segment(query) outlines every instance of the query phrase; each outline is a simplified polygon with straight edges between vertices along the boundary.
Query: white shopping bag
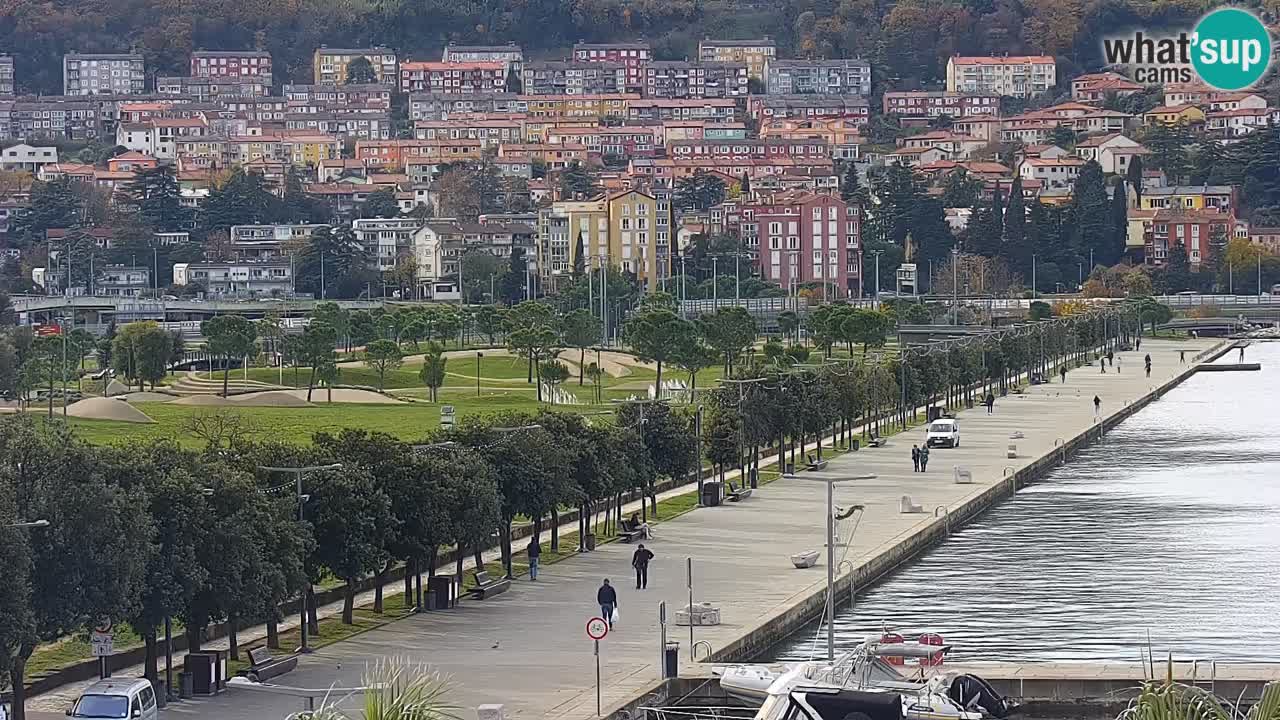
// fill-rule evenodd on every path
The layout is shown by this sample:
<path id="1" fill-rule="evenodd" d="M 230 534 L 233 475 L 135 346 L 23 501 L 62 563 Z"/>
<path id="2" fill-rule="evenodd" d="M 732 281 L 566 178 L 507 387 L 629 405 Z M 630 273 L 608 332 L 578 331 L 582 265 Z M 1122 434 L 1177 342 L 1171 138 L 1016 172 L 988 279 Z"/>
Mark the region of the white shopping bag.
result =
<path id="1" fill-rule="evenodd" d="M 612 612 L 611 623 L 615 623 L 619 622 L 620 618 L 619 610 L 615 607 Z"/>

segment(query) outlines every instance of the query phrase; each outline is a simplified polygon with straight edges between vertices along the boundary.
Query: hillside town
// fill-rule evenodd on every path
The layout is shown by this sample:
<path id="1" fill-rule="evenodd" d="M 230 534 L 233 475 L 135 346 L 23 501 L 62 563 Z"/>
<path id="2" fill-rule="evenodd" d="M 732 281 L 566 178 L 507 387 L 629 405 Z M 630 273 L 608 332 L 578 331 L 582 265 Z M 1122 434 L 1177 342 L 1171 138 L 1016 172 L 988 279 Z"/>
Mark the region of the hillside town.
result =
<path id="1" fill-rule="evenodd" d="M 61 96 L 16 96 L 13 58 L 0 55 L 0 244 L 10 282 L 38 293 L 258 297 L 379 295 L 422 300 L 458 300 L 464 255 L 486 252 L 526 276 L 525 296 L 554 293 L 561 279 L 585 268 L 614 267 L 652 291 L 683 275 L 687 257 L 716 255 L 777 293 L 808 292 L 826 299 L 929 290 L 952 248 L 1004 263 L 1002 287 L 969 287 L 974 292 L 1077 290 L 1099 265 L 1196 273 L 1234 239 L 1273 253 L 1280 238 L 1280 218 L 1216 170 L 1234 145 L 1272 130 L 1280 115 L 1263 92 L 1219 92 L 1202 85 L 1143 86 L 1111 71 L 1060 78 L 1053 56 L 952 56 L 943 90 L 883 88 L 866 60 L 779 58 L 775 42 L 705 38 L 693 59 L 657 60 L 647 42 L 578 43 L 563 60 L 529 60 L 518 45 L 448 45 L 437 61 L 400 57 L 391 47 L 315 48 L 310 83 L 275 83 L 271 54 L 260 50 L 192 52 L 188 76 L 155 76 L 136 54 L 67 54 Z M 347 283 L 299 281 L 299 260 L 320 229 L 361 256 L 366 271 Z M 919 196 L 911 218 L 901 217 L 904 189 Z M 1203 289 L 1182 275 L 1165 290 Z"/>

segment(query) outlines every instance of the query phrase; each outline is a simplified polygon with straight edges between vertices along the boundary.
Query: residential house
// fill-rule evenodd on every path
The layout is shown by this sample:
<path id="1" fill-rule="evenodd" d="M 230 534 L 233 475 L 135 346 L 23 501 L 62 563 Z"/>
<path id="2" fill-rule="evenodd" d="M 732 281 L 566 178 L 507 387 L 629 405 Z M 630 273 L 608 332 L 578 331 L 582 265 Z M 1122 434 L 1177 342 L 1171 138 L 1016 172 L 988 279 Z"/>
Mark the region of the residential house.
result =
<path id="1" fill-rule="evenodd" d="M 836 117 L 856 118 L 865 124 L 869 119 L 869 104 L 866 98 L 860 95 L 771 95 L 753 95 L 747 99 L 747 111 L 749 116 L 761 122 L 777 118 Z"/>
<path id="2" fill-rule="evenodd" d="M 608 118 L 626 118 L 630 102 L 639 101 L 639 95 L 629 93 L 577 95 L 525 95 L 521 96 L 527 106 L 527 113 L 530 118 L 587 119 L 602 121 Z"/>
<path id="3" fill-rule="evenodd" d="M 972 93 L 988 93 L 1003 96 L 1026 98 L 1049 91 L 1057 85 L 1056 61 L 1050 56 L 957 56 L 948 59 L 946 75 L 946 89 L 951 92 Z"/>
<path id="4" fill-rule="evenodd" d="M 989 143 L 996 143 L 1000 141 L 1003 122 L 1000 118 L 994 115 L 977 115 L 971 117 L 953 120 L 951 128 L 954 132 L 976 138 Z"/>
<path id="5" fill-rule="evenodd" d="M 1236 198 L 1236 190 L 1233 186 L 1219 185 L 1195 185 L 1191 186 L 1177 186 L 1151 187 L 1144 190 L 1141 199 L 1141 209 L 1167 209 L 1208 210 L 1232 215 L 1238 206 Z"/>
<path id="6" fill-rule="evenodd" d="M 1272 253 L 1280 253 L 1280 227 L 1270 226 L 1259 226 L 1257 227 L 1250 227 L 1248 235 L 1250 242 L 1259 245 Z"/>
<path id="7" fill-rule="evenodd" d="M 1207 85 L 1197 82 L 1192 83 L 1172 83 L 1164 86 L 1164 106 L 1169 107 L 1174 107 L 1186 105 L 1199 105 L 1206 102 L 1217 91 Z"/>
<path id="8" fill-rule="evenodd" d="M 70 53 L 63 56 L 63 68 L 64 96 L 87 95 L 137 95 L 145 92 L 146 80 L 144 58 L 139 54 L 86 54 Z"/>
<path id="9" fill-rule="evenodd" d="M 546 134 L 545 142 L 550 145 L 565 145 L 584 146 L 589 154 L 604 156 L 608 155 L 624 157 L 650 157 L 654 155 L 658 146 L 658 136 L 662 127 L 650 125 L 651 126 L 631 126 L 578 128 L 570 127 L 549 129 Z"/>
<path id="10" fill-rule="evenodd" d="M 261 50 L 217 51 L 197 50 L 190 55 L 190 74 L 192 78 L 209 77 L 255 79 L 270 85 L 272 78 L 272 58 L 269 52 Z"/>
<path id="11" fill-rule="evenodd" d="M 447 120 L 458 114 L 525 114 L 528 110 L 527 102 L 523 97 L 512 93 L 498 93 L 467 95 L 458 95 L 438 93 L 415 93 L 410 95 L 409 104 L 410 118 L 416 121 L 423 120 Z"/>
<path id="12" fill-rule="evenodd" d="M 1216 92 L 1209 94 L 1203 105 L 1207 103 L 1209 113 L 1245 109 L 1264 109 L 1268 107 L 1268 100 L 1261 94 L 1249 92 Z"/>
<path id="13" fill-rule="evenodd" d="M 274 260 L 257 262 L 245 261 L 223 262 L 179 263 L 173 265 L 174 286 L 202 286 L 206 294 L 213 296 L 248 297 L 287 296 L 293 293 L 293 282 L 292 267 L 289 261 Z"/>
<path id="14" fill-rule="evenodd" d="M 163 95 L 187 96 L 196 102 L 209 102 L 229 97 L 235 98 L 246 97 L 263 97 L 268 95 L 272 89 L 271 76 L 234 76 L 178 77 L 162 76 L 156 78 L 156 93 Z"/>
<path id="15" fill-rule="evenodd" d="M 1105 173 L 1124 175 L 1134 157 L 1151 153 L 1139 143 L 1119 133 L 1110 133 L 1091 137 L 1078 142 L 1074 149 L 1075 154 L 1082 159 L 1097 161 Z"/>
<path id="16" fill-rule="evenodd" d="M 261 224 L 257 225 L 233 225 L 229 230 L 231 250 L 237 260 L 264 260 L 285 257 L 304 247 L 316 231 L 327 225 L 315 224 Z"/>
<path id="17" fill-rule="evenodd" d="M 517 143 L 526 142 L 524 124 L 518 116 L 502 115 L 475 114 L 451 120 L 422 120 L 414 123 L 414 135 L 415 139 L 436 140 L 479 140 L 487 147 L 493 148 L 502 143 Z"/>
<path id="18" fill-rule="evenodd" d="M 73 182 L 94 183 L 95 179 L 95 169 L 93 165 L 87 164 L 64 162 L 43 165 L 36 174 L 36 179 L 46 183 L 61 179 L 66 179 Z"/>
<path id="19" fill-rule="evenodd" d="M 645 98 L 683 99 L 688 98 L 735 98 L 748 96 L 748 70 L 746 64 L 741 62 L 653 61 L 645 67 L 645 82 L 642 93 Z"/>
<path id="20" fill-rule="evenodd" d="M 1065 156 L 1057 158 L 1027 158 L 1019 165 L 1018 174 L 1025 180 L 1036 180 L 1041 182 L 1043 188 L 1071 188 L 1079 174 L 1080 168 L 1085 165 L 1086 161 L 1076 157 Z"/>
<path id="21" fill-rule="evenodd" d="M 0 153 L 0 169 L 8 171 L 23 171 L 34 174 L 46 165 L 54 164 L 59 161 L 57 148 L 52 146 L 35 146 L 22 143 L 3 149 Z"/>
<path id="22" fill-rule="evenodd" d="M 855 119 L 839 117 L 822 117 L 820 118 L 790 119 L 786 118 L 771 120 L 760 125 L 759 134 L 761 139 L 769 139 L 773 138 L 797 141 L 812 139 L 822 140 L 830 149 L 833 159 L 843 161 L 859 161 L 861 157 L 861 147 L 869 141 L 862 133 L 863 123 Z"/>
<path id="23" fill-rule="evenodd" d="M 352 228 L 357 241 L 363 246 L 370 260 L 370 268 L 381 273 L 393 270 L 401 259 L 412 254 L 412 243 L 414 234 L 422 225 L 422 221 L 412 216 L 402 218 L 384 218 L 358 219 L 353 221 Z"/>
<path id="24" fill-rule="evenodd" d="M 398 77 L 396 56 L 394 52 L 382 46 L 358 49 L 330 48 L 323 45 L 314 51 L 313 58 L 314 83 L 321 85 L 342 85 L 348 82 L 348 66 L 354 59 L 363 58 L 370 62 L 377 84 L 396 86 Z"/>
<path id="25" fill-rule="evenodd" d="M 628 92 L 628 67 L 620 62 L 599 62 L 581 60 L 577 61 L 538 61 L 525 63 L 522 72 L 522 87 L 524 95 L 587 95 L 620 94 Z"/>
<path id="26" fill-rule="evenodd" d="M 905 119 L 920 118 L 950 117 L 957 120 L 980 117 L 997 117 L 1000 113 L 999 95 L 978 93 L 969 94 L 940 91 L 887 91 L 883 97 L 883 111 L 885 115 L 896 115 Z"/>
<path id="27" fill-rule="evenodd" d="M 394 91 L 394 83 L 386 84 L 348 84 L 340 82 L 323 84 L 288 84 L 283 87 L 283 98 L 290 107 L 301 105 L 335 106 L 342 108 L 351 108 L 359 106 L 376 109 L 389 110 L 391 106 L 391 96 Z"/>
<path id="28" fill-rule="evenodd" d="M 867 96 L 871 95 L 871 66 L 869 62 L 859 59 L 807 60 L 787 60 L 771 59 L 766 62 L 765 86 L 767 93 L 785 95 L 800 94 L 855 95 Z"/>
<path id="29" fill-rule="evenodd" d="M 776 43 L 767 36 L 757 39 L 733 40 L 714 40 L 707 38 L 699 43 L 699 61 L 709 61 L 743 63 L 747 65 L 749 77 L 764 81 L 767 64 L 777 56 Z"/>
<path id="30" fill-rule="evenodd" d="M 6 97 L 14 95 L 15 89 L 15 81 L 14 64 L 12 56 L 8 55 L 0 55 L 0 97 Z"/>
<path id="31" fill-rule="evenodd" d="M 307 131 L 356 139 L 390 139 L 394 133 L 390 113 L 384 111 L 374 112 L 357 112 L 337 110 L 323 112 L 285 113 L 284 126 L 287 131 Z"/>
<path id="32" fill-rule="evenodd" d="M 577 43 L 573 49 L 573 59 L 579 62 L 617 64 L 622 64 L 625 68 L 624 92 L 639 93 L 644 89 L 646 77 L 645 69 L 652 58 L 650 45 L 645 42 L 619 42 L 615 43 Z"/>
<path id="33" fill-rule="evenodd" d="M 521 68 L 524 64 L 524 50 L 518 45 L 514 43 L 508 43 L 504 45 L 457 45 L 450 43 L 444 46 L 444 52 L 440 57 L 440 61 L 450 63 L 499 62 L 507 66 L 507 72 L 514 72 L 519 78 Z"/>
<path id="34" fill-rule="evenodd" d="M 178 158 L 178 141 L 183 140 L 197 140 L 209 136 L 208 122 L 203 118 L 178 118 L 156 117 L 140 123 L 121 123 L 116 129 L 116 144 L 125 148 L 147 154 L 159 159 L 172 160 Z"/>
<path id="35" fill-rule="evenodd" d="M 64 138 L 74 140 L 95 140 L 102 134 L 98 103 L 87 101 L 72 101 L 48 99 L 14 101 L 10 106 L 10 137 L 30 139 L 41 138 Z"/>
<path id="36" fill-rule="evenodd" d="M 469 95 L 505 91 L 507 68 L 505 63 L 495 62 L 446 63 L 442 62 L 405 62 L 400 65 L 399 73 L 401 93 L 428 92 L 434 94 L 454 95 L 461 94 Z"/>
<path id="37" fill-rule="evenodd" d="M 1148 265 L 1158 267 L 1167 263 L 1169 255 L 1181 244 L 1187 255 L 1187 259 L 1193 270 L 1198 268 L 1210 257 L 1210 244 L 1217 238 L 1225 239 L 1230 237 L 1235 220 L 1230 212 L 1216 212 L 1209 210 L 1181 209 L 1158 209 L 1150 221 L 1145 236 L 1145 260 Z"/>
<path id="38" fill-rule="evenodd" d="M 949 159 L 949 153 L 942 148 L 923 146 L 903 147 L 884 155 L 884 160 L 887 165 L 900 164 L 909 167 L 915 167 L 929 165 Z"/>
<path id="39" fill-rule="evenodd" d="M 701 120 L 666 120 L 661 122 L 661 133 L 660 144 L 681 140 L 734 140 L 746 138 L 746 130 L 745 123 L 735 122 L 716 122 Z"/>
<path id="40" fill-rule="evenodd" d="M 436 164 L 443 164 L 466 160 L 477 160 L 482 156 L 485 145 L 484 141 L 471 139 L 427 140 L 388 139 L 384 140 L 357 141 L 355 145 L 355 158 L 365 163 L 368 167 L 390 170 L 403 169 L 410 160 L 428 160 Z"/>
<path id="41" fill-rule="evenodd" d="M 633 273 L 641 284 L 652 291 L 657 288 L 659 279 L 671 276 L 671 214 L 669 206 L 660 206 L 658 199 L 651 194 L 637 190 L 627 190 L 608 196 L 605 202 L 609 220 L 609 264 L 619 268 L 625 273 Z"/>
<path id="42" fill-rule="evenodd" d="M 565 143 L 554 144 L 544 143 L 532 143 L 522 144 L 510 143 L 501 145 L 498 150 L 497 159 L 504 162 L 521 161 L 543 164 L 549 171 L 561 170 L 576 162 L 583 164 L 587 163 L 593 158 L 585 145 Z"/>
<path id="43" fill-rule="evenodd" d="M 731 122 L 735 120 L 737 105 L 735 100 L 726 98 L 666 99 L 653 98 L 627 100 L 626 120 L 631 121 L 696 121 Z"/>
<path id="44" fill-rule="evenodd" d="M 1264 108 L 1242 108 L 1231 110 L 1212 111 L 1207 114 L 1205 128 L 1208 133 L 1228 141 L 1244 137 L 1258 130 L 1280 122 L 1280 109 Z"/>
<path id="45" fill-rule="evenodd" d="M 523 251 L 528 270 L 533 271 L 536 254 L 535 247 L 536 228 L 523 223 L 507 222 L 502 218 L 485 218 L 479 223 L 465 223 L 450 219 L 427 220 L 414 234 L 411 240 L 411 251 L 416 263 L 416 295 L 418 299 L 455 300 L 461 298 L 458 288 L 463 269 L 461 263 L 464 254 L 488 253 L 504 260 L 504 266 L 508 265 L 514 249 Z"/>
<path id="46" fill-rule="evenodd" d="M 755 253 L 761 278 L 787 288 L 818 282 L 833 286 L 837 295 L 861 296 L 862 290 L 860 227 L 856 208 L 851 209 L 835 193 L 792 192 L 769 196 L 742 205 L 742 236 L 749 251 Z"/>
<path id="47" fill-rule="evenodd" d="M 974 153 L 982 150 L 988 147 L 988 143 L 979 139 L 954 133 L 950 131 L 940 130 L 900 138 L 897 143 L 899 147 L 906 148 L 929 147 L 941 149 L 945 152 L 947 158 L 955 160 L 966 160 Z"/>
<path id="48" fill-rule="evenodd" d="M 154 156 L 136 151 L 127 151 L 108 160 L 107 165 L 110 172 L 128 172 L 133 173 L 156 168 L 160 164 Z"/>
<path id="49" fill-rule="evenodd" d="M 1102 103 L 1110 97 L 1126 97 L 1143 91 L 1144 86 L 1114 72 L 1102 72 L 1081 75 L 1076 77 L 1072 80 L 1072 100 L 1084 103 Z"/>
<path id="50" fill-rule="evenodd" d="M 148 266 L 126 265 L 105 265 L 97 269 L 95 273 L 93 292 L 94 296 L 113 297 L 139 297 L 142 293 L 151 289 L 151 270 Z"/>
<path id="51" fill-rule="evenodd" d="M 1206 113 L 1200 108 L 1193 105 L 1166 105 L 1150 110 L 1142 115 L 1144 124 L 1151 125 L 1158 123 L 1168 125 L 1176 125 L 1181 123 L 1189 125 L 1199 125 L 1204 123 L 1206 119 Z"/>

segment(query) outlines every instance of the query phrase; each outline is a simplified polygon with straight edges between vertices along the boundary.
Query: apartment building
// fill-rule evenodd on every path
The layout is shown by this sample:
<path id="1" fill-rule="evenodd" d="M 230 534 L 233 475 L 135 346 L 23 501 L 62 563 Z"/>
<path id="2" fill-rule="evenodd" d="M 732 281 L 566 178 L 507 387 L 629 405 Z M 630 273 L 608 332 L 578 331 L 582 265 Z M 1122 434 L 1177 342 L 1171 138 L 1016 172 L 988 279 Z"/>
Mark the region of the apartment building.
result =
<path id="1" fill-rule="evenodd" d="M 348 78 L 347 68 L 352 61 L 358 58 L 363 58 L 369 61 L 378 84 L 395 86 L 397 82 L 397 58 L 394 52 L 382 46 L 359 49 L 329 48 L 323 45 L 313 52 L 313 73 L 315 85 L 341 85 L 346 83 Z"/>
<path id="2" fill-rule="evenodd" d="M 450 95 L 464 94 L 469 95 L 505 91 L 507 68 L 506 63 L 496 62 L 440 63 L 432 62 L 405 62 L 400 65 L 400 90 L 405 93 L 420 92 Z"/>
<path id="3" fill-rule="evenodd" d="M 525 114 L 528 110 L 527 100 L 522 96 L 512 93 L 466 94 L 415 93 L 410 95 L 409 104 L 410 118 L 416 121 L 429 120 L 447 120 L 459 114 Z"/>
<path id="4" fill-rule="evenodd" d="M 589 119 L 601 121 L 607 118 L 623 118 L 627 116 L 630 103 L 639 100 L 638 94 L 610 94 L 578 95 L 526 95 L 522 97 L 527 107 L 527 115 L 531 118 L 558 119 Z"/>
<path id="5" fill-rule="evenodd" d="M 804 94 L 853 95 L 870 96 L 872 87 L 871 64 L 862 59 L 811 60 L 771 59 L 766 62 L 765 75 L 766 92 L 773 94 Z"/>
<path id="6" fill-rule="evenodd" d="M 1224 213 L 1232 213 L 1237 206 L 1236 191 L 1233 186 L 1221 185 L 1195 185 L 1191 186 L 1169 186 L 1143 189 L 1141 204 L 1141 209 L 1166 209 L 1207 210 Z"/>
<path id="7" fill-rule="evenodd" d="M 737 104 L 735 100 L 726 98 L 675 99 L 635 99 L 628 101 L 626 116 L 628 121 L 696 121 L 731 122 L 735 120 L 737 113 Z"/>
<path id="8" fill-rule="evenodd" d="M 815 282 L 825 283 L 837 292 L 856 296 L 861 294 L 861 259 L 860 228 L 856 210 L 852 210 L 835 194 L 807 192 L 792 192 L 773 195 L 742 206 L 742 236 L 749 250 L 755 253 L 762 278 L 787 288 Z"/>
<path id="9" fill-rule="evenodd" d="M 394 133 L 390 115 L 387 111 L 367 112 L 334 110 L 321 112 L 289 113 L 284 114 L 284 125 L 286 130 L 308 130 L 320 133 L 356 139 L 390 139 Z"/>
<path id="10" fill-rule="evenodd" d="M 698 44 L 698 59 L 702 61 L 746 63 L 748 76 L 763 81 L 765 74 L 765 67 L 778 56 L 778 45 L 767 35 L 756 40 L 714 40 L 707 38 Z"/>
<path id="11" fill-rule="evenodd" d="M 511 71 L 519 75 L 522 69 L 524 58 L 522 47 L 513 43 L 505 45 L 458 45 L 450 43 L 445 48 L 442 55 L 442 62 L 448 63 L 495 62 L 501 62 Z"/>
<path id="12" fill-rule="evenodd" d="M 95 272 L 93 294 L 97 296 L 116 297 L 138 297 L 145 291 L 151 289 L 151 268 L 146 266 L 128 265 L 107 265 Z"/>
<path id="13" fill-rule="evenodd" d="M 292 295 L 293 285 L 292 268 L 290 262 L 276 260 L 255 262 L 245 261 L 225 262 L 177 263 L 173 266 L 174 284 L 178 286 L 201 285 L 207 294 L 215 296 L 250 297 Z"/>
<path id="14" fill-rule="evenodd" d="M 1111 96 L 1118 97 L 1124 97 L 1141 92 L 1145 87 L 1115 72 L 1103 72 L 1081 75 L 1072 80 L 1072 100 L 1087 103 L 1101 103 Z"/>
<path id="15" fill-rule="evenodd" d="M 586 95 L 619 94 L 628 92 L 628 67 L 621 62 L 569 61 L 538 61 L 525 63 L 522 72 L 522 87 L 524 95 Z"/>
<path id="16" fill-rule="evenodd" d="M 577 43 L 573 49 L 573 59 L 579 62 L 621 64 L 626 68 L 625 92 L 641 92 L 645 82 L 645 68 L 652 58 L 650 45 L 645 42 L 622 42 L 618 43 Z"/>
<path id="17" fill-rule="evenodd" d="M 861 121 L 849 118 L 835 117 L 830 118 L 778 119 L 761 124 L 759 129 L 760 139 L 780 139 L 800 142 L 806 140 L 821 139 L 831 151 L 833 159 L 844 161 L 861 161 L 861 147 L 869 141 L 862 133 L 864 127 Z"/>
<path id="18" fill-rule="evenodd" d="M 237 260 L 265 260 L 287 256 L 296 250 L 303 248 L 317 230 L 328 226 L 317 224 L 257 224 L 232 226 L 229 231 L 232 251 Z"/>
<path id="19" fill-rule="evenodd" d="M 849 117 L 858 119 L 865 123 L 869 118 L 869 104 L 867 98 L 860 95 L 830 95 L 795 94 L 791 95 L 752 95 L 747 102 L 748 115 L 762 122 L 773 119 L 786 118 L 836 117 Z"/>
<path id="20" fill-rule="evenodd" d="M 1000 104 L 998 95 L 987 93 L 968 94 L 942 91 L 889 91 L 883 95 L 883 112 L 887 115 L 895 115 L 905 119 L 914 118 L 932 118 L 946 116 L 955 119 L 967 119 L 977 117 L 995 117 L 999 115 Z"/>
<path id="21" fill-rule="evenodd" d="M 283 87 L 283 97 L 287 104 L 322 105 L 337 106 L 345 108 L 360 106 L 371 108 L 390 109 L 392 89 L 383 84 L 354 84 L 331 83 L 327 84 L 288 84 Z"/>
<path id="22" fill-rule="evenodd" d="M 92 140 L 101 136 L 102 128 L 98 104 L 93 102 L 57 100 L 14 101 L 10 107 L 10 137 L 23 138 L 65 138 L 75 140 Z"/>
<path id="23" fill-rule="evenodd" d="M 536 231 L 533 226 L 500 218 L 485 218 L 479 223 L 464 223 L 449 219 L 429 220 L 415 232 L 412 241 L 412 252 L 416 262 L 416 294 L 419 299 L 449 300 L 458 298 L 458 281 L 463 254 L 486 253 L 505 260 L 504 265 L 508 264 L 513 251 L 517 249 L 523 251 L 528 268 L 532 270 L 536 261 Z"/>
<path id="24" fill-rule="evenodd" d="M 85 54 L 71 53 L 63 56 L 64 95 L 127 95 L 144 93 L 146 84 L 144 58 L 139 54 Z"/>
<path id="25" fill-rule="evenodd" d="M 989 93 L 1001 96 L 1027 98 L 1050 90 L 1057 85 L 1056 63 L 1052 56 L 953 56 L 947 62 L 947 91 L 966 93 Z"/>
<path id="26" fill-rule="evenodd" d="M 0 97 L 11 96 L 15 94 L 15 83 L 14 62 L 12 56 L 6 55 L 0 55 Z"/>
<path id="27" fill-rule="evenodd" d="M 161 76 L 156 78 L 156 93 L 163 95 L 186 96 L 197 102 L 210 102 L 223 97 L 267 96 L 272 89 L 270 76 L 248 76 L 244 77 L 216 76 L 195 77 L 187 76 Z"/>
<path id="28" fill-rule="evenodd" d="M 0 169 L 7 171 L 21 171 L 36 174 L 45 166 L 57 164 L 59 160 L 57 147 L 47 146 L 36 147 L 24 143 L 5 148 L 0 153 Z"/>
<path id="29" fill-rule="evenodd" d="M 122 123 L 117 126 L 116 135 L 116 144 L 163 160 L 172 160 L 178 158 L 178 141 L 183 140 L 197 140 L 209 136 L 209 127 L 205 118 L 180 118 L 156 117 L 141 123 Z"/>
<path id="30" fill-rule="evenodd" d="M 352 224 L 354 235 L 364 248 L 370 259 L 371 269 L 381 272 L 393 270 L 400 259 L 411 254 L 414 233 L 422 226 L 422 221 L 412 217 L 406 218 L 379 218 L 354 220 Z"/>
<path id="31" fill-rule="evenodd" d="M 609 196 L 605 202 L 609 224 L 609 263 L 627 273 L 633 273 L 641 284 L 651 290 L 657 288 L 659 278 L 670 276 L 671 250 L 671 216 L 669 204 L 658 200 L 653 194 L 636 190 L 626 190 Z"/>
<path id="32" fill-rule="evenodd" d="M 414 123 L 414 138 L 424 140 L 477 140 L 492 148 L 503 143 L 525 143 L 524 123 L 517 117 L 501 115 L 474 115 L 451 120 L 421 120 Z"/>
<path id="33" fill-rule="evenodd" d="M 555 276 L 569 273 L 574 266 L 579 238 L 584 252 L 583 267 L 596 268 L 607 262 L 609 257 L 609 224 L 607 206 L 603 199 L 597 200 L 555 202 L 549 207 L 539 211 L 537 233 L 537 268 L 544 286 L 550 286 Z"/>
<path id="34" fill-rule="evenodd" d="M 741 62 L 653 61 L 645 69 L 645 79 L 642 93 L 645 98 L 685 99 L 690 98 L 735 98 L 748 96 L 748 66 Z"/>
<path id="35" fill-rule="evenodd" d="M 482 156 L 485 146 L 484 141 L 479 139 L 443 139 L 427 140 L 390 139 L 382 140 L 356 141 L 354 158 L 372 169 L 392 170 L 405 168 L 407 163 L 414 161 L 429 161 L 435 164 L 441 164 L 466 160 L 477 160 Z"/>
<path id="36" fill-rule="evenodd" d="M 1161 266 L 1168 262 L 1169 256 L 1181 243 L 1193 270 L 1197 268 L 1210 257 L 1210 243 L 1217 238 L 1228 239 L 1235 224 L 1235 217 L 1229 212 L 1180 208 L 1176 209 L 1160 209 L 1155 211 L 1149 221 L 1144 221 L 1144 247 L 1146 265 Z"/>
<path id="37" fill-rule="evenodd" d="M 660 127 L 652 126 L 586 127 L 557 127 L 548 129 L 545 138 L 546 145 L 572 145 L 585 147 L 588 153 L 603 156 L 610 155 L 629 158 L 634 157 L 652 157 L 657 151 Z"/>
<path id="38" fill-rule="evenodd" d="M 272 58 L 270 52 L 259 50 L 220 51 L 198 50 L 192 53 L 190 59 L 190 76 L 194 78 L 231 78 L 254 79 L 265 82 L 269 87 L 272 79 Z"/>

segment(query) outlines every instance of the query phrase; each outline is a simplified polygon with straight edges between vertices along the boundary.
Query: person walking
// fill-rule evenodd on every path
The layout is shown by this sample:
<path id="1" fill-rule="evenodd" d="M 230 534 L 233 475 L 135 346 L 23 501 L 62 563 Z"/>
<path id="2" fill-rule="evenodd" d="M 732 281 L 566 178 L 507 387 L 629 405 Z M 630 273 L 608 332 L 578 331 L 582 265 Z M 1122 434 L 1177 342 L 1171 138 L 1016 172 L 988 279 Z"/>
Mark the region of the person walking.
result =
<path id="1" fill-rule="evenodd" d="M 930 452 L 928 444 L 927 444 L 920 448 L 920 472 L 926 472 L 929 455 Z"/>
<path id="2" fill-rule="evenodd" d="M 530 542 L 527 549 L 527 553 L 529 566 L 530 581 L 537 581 L 539 569 L 540 545 L 535 537 Z"/>
<path id="3" fill-rule="evenodd" d="M 920 472 L 921 468 L 921 452 L 918 445 L 913 445 L 911 452 L 911 456 L 913 464 L 913 472 Z"/>
<path id="4" fill-rule="evenodd" d="M 610 583 L 609 579 L 605 578 L 602 585 L 597 592 L 597 602 L 601 610 L 601 617 L 605 619 L 609 624 L 610 629 L 613 629 L 613 615 L 615 610 L 618 606 L 616 590 Z"/>
<path id="5" fill-rule="evenodd" d="M 986 397 L 985 402 L 987 409 L 988 415 L 993 414 L 993 409 L 995 402 L 995 397 L 993 393 L 989 392 Z"/>
<path id="6" fill-rule="evenodd" d="M 1060 367 L 1060 372 L 1062 383 L 1065 384 L 1067 376 L 1067 369 L 1065 365 Z"/>
<path id="7" fill-rule="evenodd" d="M 1180 350 L 1180 364 L 1185 364 L 1185 349 L 1181 349 L 1183 350 Z"/>
<path id="8" fill-rule="evenodd" d="M 1152 361 L 1151 357 L 1148 353 L 1144 358 L 1146 377 L 1150 378 L 1151 366 Z"/>
<path id="9" fill-rule="evenodd" d="M 1122 355 L 1119 359 L 1119 365 L 1115 367 L 1117 374 L 1121 373 L 1122 372 L 1123 362 L 1123 357 Z"/>
<path id="10" fill-rule="evenodd" d="M 1114 351 L 1108 350 L 1106 357 L 1109 364 L 1114 368 Z"/>
<path id="11" fill-rule="evenodd" d="M 1095 408 L 1095 417 L 1101 414 L 1100 413 L 1101 400 L 1099 396 L 1095 395 L 1093 399 L 1093 403 Z"/>
<path id="12" fill-rule="evenodd" d="M 1243 362 L 1245 358 L 1245 346 L 1241 345 L 1239 348 L 1239 362 Z"/>
<path id="13" fill-rule="evenodd" d="M 632 565 L 636 574 L 636 589 L 647 589 L 647 573 L 649 562 L 654 558 L 654 554 L 641 543 L 633 554 Z"/>
<path id="14" fill-rule="evenodd" d="M 1141 338 L 1140 336 L 1136 338 L 1135 343 L 1135 350 L 1140 350 L 1141 344 Z"/>

